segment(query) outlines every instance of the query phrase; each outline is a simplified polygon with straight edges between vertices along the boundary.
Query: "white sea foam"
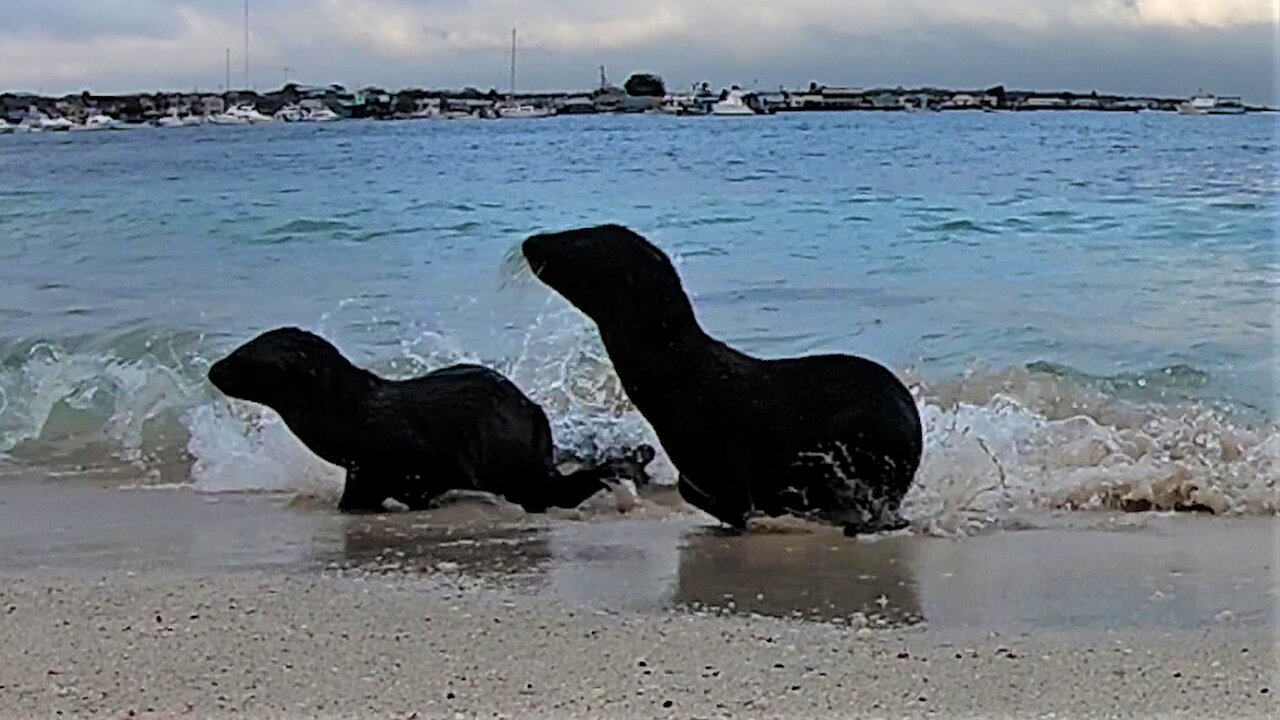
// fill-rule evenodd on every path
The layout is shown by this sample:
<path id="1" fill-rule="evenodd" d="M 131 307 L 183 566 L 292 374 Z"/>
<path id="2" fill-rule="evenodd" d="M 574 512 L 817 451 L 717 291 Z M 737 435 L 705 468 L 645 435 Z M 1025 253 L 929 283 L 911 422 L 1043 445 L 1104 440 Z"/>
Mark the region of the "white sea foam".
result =
<path id="1" fill-rule="evenodd" d="M 916 527 L 940 535 L 963 534 L 1016 522 L 1023 513 L 1051 510 L 1200 510 L 1223 514 L 1274 514 L 1280 505 L 1280 428 L 1248 411 L 1195 400 L 1142 399 L 1117 388 L 1117 381 L 1094 382 L 1046 367 L 1037 367 L 975 372 L 945 382 L 926 382 L 907 369 L 901 373 L 915 394 L 925 428 L 926 454 L 903 511 Z M 331 498 L 340 491 L 342 472 L 306 451 L 272 410 L 220 397 L 202 377 L 207 363 L 197 343 L 186 353 L 145 351 L 130 358 L 109 352 L 75 353 L 50 345 L 34 345 L 0 365 L 0 451 L 29 468 L 125 464 L 143 484 L 185 483 L 202 492 L 267 491 Z M 575 312 L 543 312 L 514 358 L 494 364 L 547 409 L 558 445 L 588 454 L 644 442 L 659 446 L 650 427 L 629 402 L 593 330 Z M 406 377 L 461 360 L 474 360 L 440 336 L 422 335 L 378 363 L 379 372 Z M 676 471 L 661 452 L 650 468 L 658 483 L 673 484 Z M 1150 384 L 1142 377 L 1130 377 L 1126 387 Z"/>

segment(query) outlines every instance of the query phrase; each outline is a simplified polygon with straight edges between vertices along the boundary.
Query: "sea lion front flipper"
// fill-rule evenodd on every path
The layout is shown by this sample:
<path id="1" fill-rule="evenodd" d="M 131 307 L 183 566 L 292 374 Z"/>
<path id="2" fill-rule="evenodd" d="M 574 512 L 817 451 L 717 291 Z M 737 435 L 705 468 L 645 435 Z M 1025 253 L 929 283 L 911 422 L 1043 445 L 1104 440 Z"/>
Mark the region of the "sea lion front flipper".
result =
<path id="1" fill-rule="evenodd" d="M 377 513 L 386 511 L 383 504 L 389 495 L 382 490 L 382 484 L 375 479 L 368 477 L 368 473 L 357 474 L 354 470 L 348 468 L 345 481 L 343 493 L 338 505 L 339 511 L 346 513 L 357 513 L 362 512 Z"/>
<path id="2" fill-rule="evenodd" d="M 844 524 L 843 533 L 846 537 L 855 537 L 859 535 L 867 535 L 901 530 L 910 526 L 909 522 L 900 516 L 895 516 L 882 518 L 875 523 L 855 522 Z"/>
<path id="3" fill-rule="evenodd" d="M 594 494 L 607 488 L 596 469 L 576 471 L 563 476 L 554 471 L 535 485 L 526 486 L 515 492 L 509 492 L 505 495 L 506 499 L 521 506 L 528 513 L 542 513 L 552 507 L 568 509 L 575 508 Z"/>
<path id="4" fill-rule="evenodd" d="M 753 515 L 749 498 L 744 498 L 746 502 L 745 506 L 734 504 L 726 503 L 723 498 L 716 498 L 688 479 L 687 475 L 681 474 L 678 479 L 677 488 L 682 498 L 687 502 L 737 530 L 745 530 L 747 521 Z"/>

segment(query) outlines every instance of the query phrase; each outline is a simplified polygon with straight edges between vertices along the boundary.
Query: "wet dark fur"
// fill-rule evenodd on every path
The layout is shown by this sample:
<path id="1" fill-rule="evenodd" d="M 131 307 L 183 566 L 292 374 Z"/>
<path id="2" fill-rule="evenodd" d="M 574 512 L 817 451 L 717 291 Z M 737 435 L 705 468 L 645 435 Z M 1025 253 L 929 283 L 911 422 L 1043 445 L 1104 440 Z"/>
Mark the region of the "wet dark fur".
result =
<path id="1" fill-rule="evenodd" d="M 454 365 L 405 382 L 386 380 L 348 362 L 330 342 L 297 328 L 279 328 L 258 336 L 209 368 L 209 380 L 227 395 L 264 404 L 277 411 L 297 437 L 322 459 L 346 469 L 346 481 L 339 508 L 344 511 L 380 511 L 388 497 L 415 509 L 428 508 L 434 499 L 449 490 L 480 490 L 495 493 L 536 513 L 551 507 L 573 508 L 606 486 L 606 481 L 620 476 L 644 484 L 644 466 L 653 456 L 653 449 L 644 445 L 621 459 L 562 475 L 555 468 L 551 431 L 544 411 L 501 374 L 478 365 Z"/>
<path id="2" fill-rule="evenodd" d="M 922 428 L 912 395 L 892 373 L 875 362 L 855 356 L 833 354 L 773 360 L 750 357 L 707 335 L 698 323 L 674 266 L 662 251 L 625 227 L 611 225 L 532 236 L 523 242 L 522 251 L 534 274 L 594 320 L 627 395 L 650 423 L 680 474 L 681 497 L 731 526 L 742 528 L 750 516 L 793 514 L 843 526 L 848 535 L 904 527 L 898 509 L 919 465 L 922 449 Z"/>

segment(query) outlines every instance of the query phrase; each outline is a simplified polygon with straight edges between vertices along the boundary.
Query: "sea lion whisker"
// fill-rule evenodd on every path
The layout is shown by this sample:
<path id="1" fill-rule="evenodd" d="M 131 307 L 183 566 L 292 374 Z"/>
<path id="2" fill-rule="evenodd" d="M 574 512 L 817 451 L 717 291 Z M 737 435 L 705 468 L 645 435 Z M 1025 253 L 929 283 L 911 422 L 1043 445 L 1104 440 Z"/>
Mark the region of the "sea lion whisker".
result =
<path id="1" fill-rule="evenodd" d="M 536 273 L 520 250 L 520 245 L 516 243 L 504 256 L 501 266 L 499 280 L 499 289 L 504 291 L 510 289 L 532 285 L 536 279 Z"/>

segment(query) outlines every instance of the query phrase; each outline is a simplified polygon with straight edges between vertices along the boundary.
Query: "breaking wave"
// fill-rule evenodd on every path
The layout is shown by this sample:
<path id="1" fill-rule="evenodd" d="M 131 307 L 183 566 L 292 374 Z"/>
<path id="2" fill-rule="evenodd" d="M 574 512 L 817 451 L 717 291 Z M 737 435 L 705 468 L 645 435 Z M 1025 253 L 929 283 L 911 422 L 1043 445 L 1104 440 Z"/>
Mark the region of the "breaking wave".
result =
<path id="1" fill-rule="evenodd" d="M 927 380 L 908 368 L 899 372 L 916 396 L 926 433 L 926 455 L 903 511 L 915 526 L 933 534 L 968 534 L 988 527 L 1015 524 L 1020 514 L 1058 510 L 1199 511 L 1220 514 L 1272 514 L 1280 505 L 1280 427 L 1254 409 L 1217 404 L 1196 396 L 1208 375 L 1194 367 L 1178 366 L 1143 373 L 1097 378 L 1045 361 L 1023 367 L 970 371 L 958 378 Z M 203 377 L 215 352 L 204 337 L 136 332 L 96 347 L 74 342 L 0 343 L 0 460 L 26 474 L 111 468 L 137 485 L 182 484 L 203 492 L 262 491 L 333 497 L 339 492 L 342 472 L 312 456 L 270 410 L 218 396 Z M 627 399 L 593 331 L 574 312 L 544 312 L 528 330 L 521 350 L 509 359 L 477 358 L 451 346 L 447 338 L 428 335 L 402 345 L 373 368 L 388 377 L 408 377 L 457 361 L 483 362 L 499 369 L 548 410 L 558 445 L 586 454 L 657 439 Z M 674 483 L 675 471 L 662 454 L 651 467 L 659 483 Z"/>

